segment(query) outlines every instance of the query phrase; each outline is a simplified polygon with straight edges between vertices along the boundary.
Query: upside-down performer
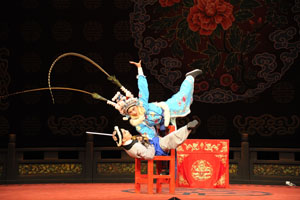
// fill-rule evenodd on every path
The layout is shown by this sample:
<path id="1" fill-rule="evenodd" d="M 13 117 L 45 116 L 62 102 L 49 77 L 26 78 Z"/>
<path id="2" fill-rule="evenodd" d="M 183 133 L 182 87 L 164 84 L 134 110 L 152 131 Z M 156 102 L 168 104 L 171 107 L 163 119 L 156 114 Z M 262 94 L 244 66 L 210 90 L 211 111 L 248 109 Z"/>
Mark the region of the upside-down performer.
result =
<path id="1" fill-rule="evenodd" d="M 167 135 L 163 137 L 156 136 L 151 139 L 149 139 L 143 136 L 132 136 L 129 130 L 121 129 L 121 131 L 115 130 L 112 135 L 113 139 L 119 145 L 117 146 L 122 146 L 129 156 L 136 158 L 141 158 L 146 160 L 150 160 L 154 158 L 154 156 L 167 156 L 170 149 L 175 149 L 187 139 L 189 135 L 193 128 L 197 126 L 198 122 L 197 120 L 193 120 L 186 125 L 177 130 L 174 131 Z"/>
<path id="2" fill-rule="evenodd" d="M 130 97 L 129 98 L 122 95 L 118 92 L 112 99 L 113 100 L 106 103 L 113 105 L 126 119 L 130 118 L 129 123 L 136 128 L 136 129 L 141 135 L 146 136 L 151 139 L 156 135 L 156 128 L 158 127 L 163 131 L 168 126 L 170 122 L 176 127 L 176 117 L 184 117 L 190 113 L 190 107 L 193 101 L 194 83 L 196 76 L 202 74 L 202 70 L 196 69 L 192 71 L 187 73 L 185 79 L 182 83 L 179 91 L 166 101 L 157 103 L 149 103 L 149 93 L 147 80 L 143 73 L 143 70 L 141 65 L 141 61 L 137 62 L 130 61 L 130 63 L 136 65 L 138 72 L 137 76 L 139 93 L 138 98 Z"/>

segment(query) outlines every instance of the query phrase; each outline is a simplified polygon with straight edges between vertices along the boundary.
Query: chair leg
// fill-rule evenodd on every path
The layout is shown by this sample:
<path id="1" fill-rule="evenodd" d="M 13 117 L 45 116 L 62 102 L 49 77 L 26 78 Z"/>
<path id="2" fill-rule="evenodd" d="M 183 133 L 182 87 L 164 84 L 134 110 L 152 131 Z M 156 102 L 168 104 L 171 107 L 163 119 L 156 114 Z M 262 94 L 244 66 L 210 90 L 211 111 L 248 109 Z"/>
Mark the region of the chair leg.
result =
<path id="1" fill-rule="evenodd" d="M 148 192 L 149 194 L 153 194 L 153 160 L 148 160 Z"/>
<path id="2" fill-rule="evenodd" d="M 169 186 L 169 192 L 170 194 L 174 194 L 175 192 L 175 177 L 173 177 L 173 174 L 171 178 L 170 177 Z"/>
<path id="3" fill-rule="evenodd" d="M 161 193 L 162 189 L 162 186 L 161 179 L 157 178 L 159 179 L 156 179 L 156 193 Z"/>
<path id="4" fill-rule="evenodd" d="M 162 161 L 156 161 L 156 174 L 159 175 L 162 171 Z M 156 179 L 156 193 L 160 193 L 161 191 L 161 185 L 162 187 L 161 179 L 157 178 L 159 179 Z"/>
<path id="5" fill-rule="evenodd" d="M 135 191 L 136 193 L 140 193 L 140 185 L 139 180 L 141 176 L 141 160 L 139 159 L 135 159 Z"/>
<path id="6" fill-rule="evenodd" d="M 142 175 L 141 172 L 141 159 L 135 159 L 135 189 L 136 193 L 140 193 L 141 187 L 141 183 L 147 183 L 148 187 L 148 194 L 153 194 L 153 190 L 154 178 L 153 174 L 154 160 L 155 160 L 157 161 L 156 166 L 157 174 L 161 174 L 162 164 L 162 160 L 164 160 L 165 159 L 158 158 L 157 160 L 155 158 L 152 160 L 148 160 L 147 171 L 147 175 Z M 175 161 L 176 163 L 175 157 L 176 157 L 174 148 L 173 150 L 172 148 L 170 157 L 166 157 L 166 160 L 169 160 L 169 176 L 163 176 L 167 178 L 156 178 L 156 191 L 157 193 L 161 193 L 162 189 L 162 184 L 164 183 L 168 183 L 169 185 L 169 193 L 174 195 L 175 191 L 175 168 L 176 166 Z M 172 132 L 176 129 L 174 128 L 176 127 L 172 126 L 169 128 L 171 133 Z"/>
<path id="7" fill-rule="evenodd" d="M 169 182 L 169 193 L 174 194 L 175 192 L 175 158 L 173 154 L 173 158 L 170 161 L 170 165 L 169 169 L 170 177 L 171 175 Z"/>
<path id="8" fill-rule="evenodd" d="M 141 189 L 140 184 L 141 183 L 135 183 L 135 191 L 136 193 L 140 193 L 140 187 Z"/>
<path id="9" fill-rule="evenodd" d="M 169 193 L 174 194 L 175 194 L 175 186 L 176 188 L 175 180 L 176 182 L 175 178 L 176 172 L 175 170 L 176 166 L 176 151 L 177 150 L 173 149 L 171 151 L 171 157 L 172 157 L 169 163 L 169 172 L 170 176 L 169 183 Z M 171 126 L 170 128 L 171 132 L 175 131 L 175 126 Z"/>

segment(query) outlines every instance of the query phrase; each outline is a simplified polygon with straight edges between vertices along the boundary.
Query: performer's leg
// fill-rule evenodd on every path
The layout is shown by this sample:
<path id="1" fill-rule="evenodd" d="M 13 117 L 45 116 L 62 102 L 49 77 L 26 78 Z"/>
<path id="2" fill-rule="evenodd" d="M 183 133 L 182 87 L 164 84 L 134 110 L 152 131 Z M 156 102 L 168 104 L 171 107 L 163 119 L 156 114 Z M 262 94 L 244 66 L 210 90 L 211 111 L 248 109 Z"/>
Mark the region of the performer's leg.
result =
<path id="1" fill-rule="evenodd" d="M 170 98 L 166 101 L 167 106 L 168 105 L 170 112 L 171 117 L 178 116 L 185 116 L 190 113 L 190 104 L 191 106 L 193 100 L 194 84 L 194 78 L 191 76 L 189 76 L 185 78 L 185 79 L 182 83 L 178 92 L 176 93 Z"/>
<path id="2" fill-rule="evenodd" d="M 186 76 L 193 76 L 195 78 L 199 75 L 203 74 L 202 70 L 200 69 L 196 69 L 194 70 L 193 70 L 185 74 L 187 75 L 184 76 L 188 77 Z"/>
<path id="3" fill-rule="evenodd" d="M 177 93 L 189 94 L 189 93 L 193 92 L 195 79 L 193 78 L 195 77 L 189 76 L 187 77 L 186 77 L 184 81 L 181 84 L 179 91 Z"/>
<path id="4" fill-rule="evenodd" d="M 162 150 L 167 151 L 171 149 L 175 149 L 186 140 L 191 131 L 191 129 L 196 127 L 198 123 L 198 121 L 196 120 L 192 120 L 194 121 L 190 122 L 185 126 L 171 133 L 160 139 L 159 143 Z"/>
<path id="5" fill-rule="evenodd" d="M 202 70 L 198 69 L 196 69 L 186 74 L 186 78 L 185 79 L 182 83 L 180 87 L 180 89 L 178 93 L 183 93 L 187 94 L 194 91 L 190 90 L 194 88 L 194 87 L 190 87 L 191 84 L 193 86 L 195 81 L 195 78 L 199 75 L 203 73 Z M 187 90 L 189 91 L 186 91 Z"/>
<path id="6" fill-rule="evenodd" d="M 193 97 L 194 87 L 195 77 L 202 73 L 201 69 L 197 69 L 189 73 L 187 73 L 191 75 L 187 75 L 185 79 L 182 83 L 178 92 L 174 94 L 171 98 L 169 98 L 166 102 L 170 111 L 171 118 L 172 117 L 182 117 L 188 115 L 190 112 L 190 107 L 193 101 Z"/>
<path id="7" fill-rule="evenodd" d="M 190 132 L 187 128 L 187 126 L 185 126 L 171 133 L 160 139 L 159 143 L 162 150 L 166 151 L 166 152 L 171 149 L 175 149 L 178 146 L 183 143 L 188 136 Z"/>

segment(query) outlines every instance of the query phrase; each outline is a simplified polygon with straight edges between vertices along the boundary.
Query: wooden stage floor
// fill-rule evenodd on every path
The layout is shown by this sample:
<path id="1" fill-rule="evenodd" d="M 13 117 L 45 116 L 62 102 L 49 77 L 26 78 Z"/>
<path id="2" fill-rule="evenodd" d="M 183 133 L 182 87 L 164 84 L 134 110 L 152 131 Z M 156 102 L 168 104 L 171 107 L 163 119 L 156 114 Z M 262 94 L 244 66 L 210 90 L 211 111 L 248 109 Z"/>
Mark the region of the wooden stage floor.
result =
<path id="1" fill-rule="evenodd" d="M 114 199 L 123 200 L 167 200 L 171 199 L 184 200 L 198 199 L 196 200 L 235 200 L 239 199 L 246 200 L 300 200 L 300 187 L 298 186 L 262 185 L 241 185 L 233 184 L 228 188 L 212 189 L 190 188 L 176 188 L 175 194 L 168 194 L 168 189 L 167 185 L 164 186 L 161 194 L 147 194 L 146 191 L 147 190 L 146 185 L 142 185 L 142 190 L 141 194 L 136 194 L 134 190 L 134 183 L 77 183 L 56 183 L 54 184 L 18 184 L 0 185 L 0 200 L 116 200 Z"/>

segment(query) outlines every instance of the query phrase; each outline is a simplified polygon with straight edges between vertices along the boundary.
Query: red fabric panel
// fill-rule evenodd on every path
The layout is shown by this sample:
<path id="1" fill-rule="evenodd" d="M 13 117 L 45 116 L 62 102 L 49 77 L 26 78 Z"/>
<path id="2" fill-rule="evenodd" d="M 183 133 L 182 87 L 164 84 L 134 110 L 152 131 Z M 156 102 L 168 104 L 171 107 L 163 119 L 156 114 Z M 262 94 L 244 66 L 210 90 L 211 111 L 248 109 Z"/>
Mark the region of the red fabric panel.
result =
<path id="1" fill-rule="evenodd" d="M 187 139 L 182 145 L 177 148 L 178 166 L 178 187 L 204 188 L 227 188 L 229 185 L 229 140 L 203 140 Z"/>

